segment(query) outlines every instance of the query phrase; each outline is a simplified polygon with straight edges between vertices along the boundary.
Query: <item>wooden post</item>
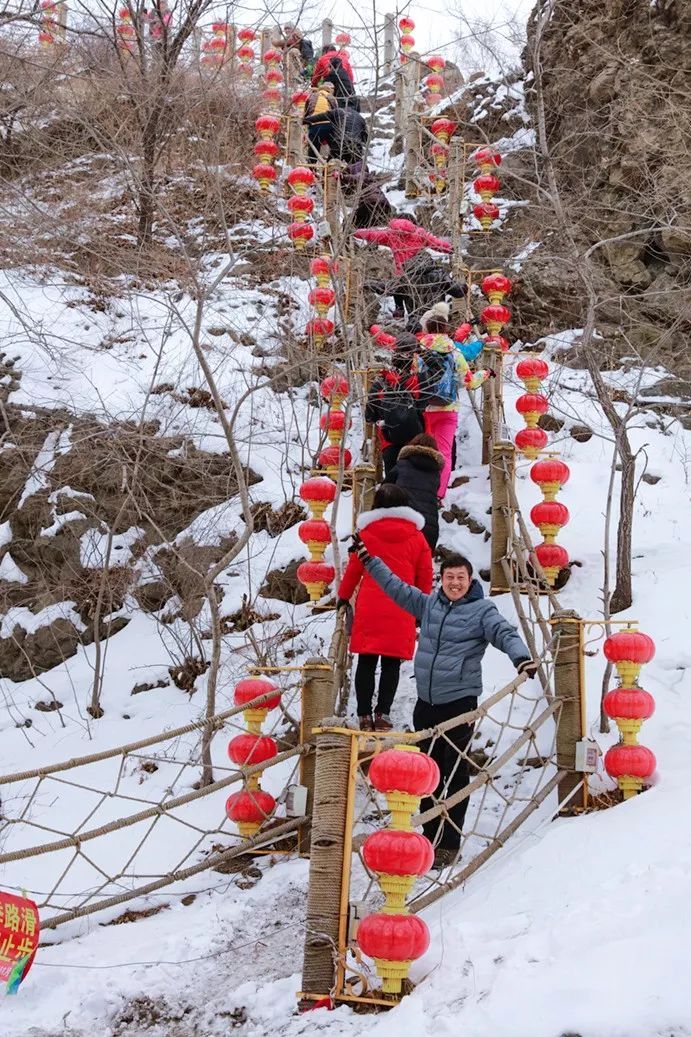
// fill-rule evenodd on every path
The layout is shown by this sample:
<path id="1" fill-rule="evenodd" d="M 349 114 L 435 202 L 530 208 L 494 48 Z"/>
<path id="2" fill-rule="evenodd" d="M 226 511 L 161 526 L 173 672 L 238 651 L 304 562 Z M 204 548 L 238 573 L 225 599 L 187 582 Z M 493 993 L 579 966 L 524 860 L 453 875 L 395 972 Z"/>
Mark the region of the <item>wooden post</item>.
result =
<path id="1" fill-rule="evenodd" d="M 233 24 L 229 24 L 226 35 L 226 62 L 225 67 L 228 73 L 234 73 L 236 65 L 236 51 L 237 47 L 236 36 L 236 26 Z"/>
<path id="2" fill-rule="evenodd" d="M 302 985 L 302 992 L 307 995 L 328 996 L 334 985 L 336 974 L 336 950 L 339 944 L 341 913 L 348 910 L 348 900 L 342 896 L 346 846 L 350 855 L 351 833 L 346 831 L 347 825 L 352 746 L 358 741 L 345 734 L 326 731 L 317 734 L 315 785 L 308 893 L 307 897 Z"/>
<path id="3" fill-rule="evenodd" d="M 385 14 L 384 21 L 384 76 L 392 74 L 395 57 L 395 14 Z"/>
<path id="4" fill-rule="evenodd" d="M 332 241 L 337 241 L 340 229 L 339 210 L 339 198 L 340 180 L 334 177 L 333 173 L 336 165 L 328 160 L 324 165 L 323 195 L 324 203 L 324 217 L 330 228 Z"/>
<path id="5" fill-rule="evenodd" d="M 271 49 L 272 45 L 272 36 L 271 29 L 267 28 L 263 28 L 261 31 L 260 46 L 260 61 L 262 61 L 267 50 Z"/>
<path id="6" fill-rule="evenodd" d="M 405 198 L 410 199 L 418 198 L 419 190 L 415 176 L 418 164 L 419 142 L 419 128 L 418 121 L 415 115 L 411 113 L 406 119 L 405 150 Z"/>
<path id="7" fill-rule="evenodd" d="M 513 484 L 515 473 L 515 448 L 511 442 L 497 440 L 492 445 L 490 465 L 491 511 L 491 551 L 490 594 L 505 593 L 510 589 L 505 571 L 501 559 L 508 559 L 512 540 L 513 515 L 510 503 L 509 486 Z"/>
<path id="8" fill-rule="evenodd" d="M 463 186 L 462 166 L 463 162 L 463 151 L 461 139 L 457 137 L 450 140 L 448 173 L 449 181 L 448 198 L 452 245 L 453 247 L 451 264 L 453 277 L 457 282 L 462 277 L 461 233 L 462 229 L 461 209 Z"/>
<path id="9" fill-rule="evenodd" d="M 587 788 L 584 775 L 575 770 L 576 743 L 585 737 L 584 720 L 585 693 L 583 667 L 583 624 L 578 614 L 571 610 L 558 610 L 554 613 L 552 630 L 558 645 L 555 658 L 554 669 L 555 696 L 562 701 L 562 709 L 558 719 L 557 738 L 557 768 L 568 772 L 559 784 L 558 789 L 560 803 L 572 796 L 563 809 L 567 811 L 575 806 L 587 805 Z M 580 782 L 584 782 L 582 795 L 571 795 Z"/>
<path id="10" fill-rule="evenodd" d="M 377 482 L 377 476 L 376 467 L 372 464 L 367 465 L 357 465 L 353 471 L 353 529 L 360 513 L 371 509 Z"/>
<path id="11" fill-rule="evenodd" d="M 302 705 L 300 731 L 300 744 L 314 746 L 316 738 L 313 734 L 314 729 L 333 716 L 335 707 L 335 691 L 331 665 L 324 657 L 308 658 L 304 667 L 302 685 Z M 300 758 L 300 783 L 307 788 L 307 804 L 305 812 L 308 818 L 312 818 L 314 801 L 316 756 L 314 751 Z M 309 852 L 311 832 L 311 821 L 300 829 L 300 852 Z"/>
<path id="12" fill-rule="evenodd" d="M 293 167 L 303 164 L 304 159 L 304 138 L 303 129 L 300 117 L 294 113 L 290 113 L 287 117 L 286 124 L 286 159 L 288 166 Z"/>
<path id="13" fill-rule="evenodd" d="M 493 438 L 497 436 L 499 431 L 498 425 L 502 415 L 502 385 L 503 355 L 501 350 L 485 348 L 481 355 L 481 364 L 483 368 L 493 370 L 496 377 L 487 379 L 482 386 L 483 405 L 482 410 L 482 465 L 489 464 Z"/>
<path id="14" fill-rule="evenodd" d="M 333 29 L 333 23 L 331 19 L 325 18 L 322 22 L 322 47 L 323 47 L 332 43 Z"/>

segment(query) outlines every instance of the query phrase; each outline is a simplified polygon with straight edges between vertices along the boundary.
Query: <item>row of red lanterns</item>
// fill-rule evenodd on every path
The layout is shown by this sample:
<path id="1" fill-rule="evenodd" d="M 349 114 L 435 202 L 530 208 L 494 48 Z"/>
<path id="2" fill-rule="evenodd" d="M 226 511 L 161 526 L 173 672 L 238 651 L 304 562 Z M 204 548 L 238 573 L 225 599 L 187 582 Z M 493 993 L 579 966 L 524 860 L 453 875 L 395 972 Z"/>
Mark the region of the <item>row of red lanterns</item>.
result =
<path id="1" fill-rule="evenodd" d="M 314 238 L 315 232 L 310 218 L 313 212 L 315 203 L 310 193 L 316 181 L 315 173 L 307 166 L 297 166 L 290 171 L 287 177 L 287 181 L 293 193 L 287 203 L 292 219 L 287 231 L 288 235 L 297 251 L 303 251 L 307 244 Z"/>
<path id="2" fill-rule="evenodd" d="M 280 704 L 281 690 L 272 682 L 263 678 L 247 678 L 238 683 L 234 692 L 234 705 L 244 707 L 243 716 L 246 726 L 246 731 L 235 736 L 228 745 L 228 757 L 238 766 L 249 766 L 268 761 L 277 755 L 278 749 L 275 739 L 261 733 L 262 725 L 269 711 L 276 708 Z M 251 838 L 275 810 L 276 802 L 273 796 L 261 788 L 259 773 L 244 777 L 242 790 L 231 795 L 226 802 L 226 816 L 237 825 L 242 838 Z M 270 693 L 275 693 L 263 703 L 252 705 L 253 700 Z"/>
<path id="3" fill-rule="evenodd" d="M 566 464 L 557 458 L 544 458 L 533 464 L 530 473 L 531 478 L 540 488 L 543 494 L 543 502 L 531 508 L 531 520 L 539 529 L 544 538 L 543 542 L 535 547 L 535 554 L 543 570 L 548 584 L 553 587 L 560 570 L 568 565 L 569 557 L 565 549 L 554 542 L 559 531 L 569 520 L 569 513 L 566 507 L 555 499 L 558 492 L 570 477 L 570 470 Z"/>
<path id="4" fill-rule="evenodd" d="M 348 396 L 349 388 L 347 380 L 341 372 L 336 371 L 321 382 L 320 391 L 329 408 L 320 420 L 320 426 L 327 434 L 329 445 L 322 449 L 318 458 L 318 464 L 327 474 L 310 477 L 301 485 L 299 493 L 301 498 L 307 505 L 311 514 L 310 519 L 300 524 L 298 535 L 310 552 L 310 560 L 302 563 L 297 570 L 297 578 L 307 590 L 311 601 L 316 602 L 322 597 L 335 576 L 334 567 L 323 560 L 326 550 L 331 541 L 330 527 L 324 518 L 325 509 L 336 499 L 336 481 L 342 456 L 344 469 L 348 469 L 352 463 L 352 455 L 348 449 L 343 449 L 342 442 L 346 426 L 343 405 Z"/>
<path id="5" fill-rule="evenodd" d="M 284 77 L 278 66 L 283 59 L 282 53 L 274 48 L 266 51 L 262 59 L 265 65 L 264 78 L 264 88 L 262 92 L 262 111 L 255 123 L 258 139 L 253 151 L 258 161 L 253 168 L 252 174 L 262 191 L 267 191 L 277 178 L 277 171 L 274 164 L 280 153 L 278 139 L 281 129 L 280 113 L 283 99 L 282 85 Z M 249 29 L 240 31 L 248 34 L 254 31 Z M 251 49 L 247 44 L 246 59 Z"/>
<path id="6" fill-rule="evenodd" d="M 137 31 L 132 18 L 131 10 L 126 6 L 118 8 L 116 30 L 116 45 L 118 50 L 123 54 L 134 56 L 137 49 Z M 56 6 L 49 3 L 44 9 L 45 11 L 53 10 Z M 39 34 L 39 42 L 42 42 L 41 37 Z"/>
<path id="7" fill-rule="evenodd" d="M 430 175 L 430 179 L 435 185 L 437 192 L 441 193 L 446 189 L 448 169 L 450 139 L 457 130 L 457 123 L 444 117 L 433 120 L 430 126 L 430 131 L 435 140 L 430 149 L 435 167 L 434 173 Z"/>
<path id="8" fill-rule="evenodd" d="M 499 209 L 492 199 L 499 189 L 501 185 L 495 171 L 502 164 L 502 157 L 497 151 L 490 147 L 484 147 L 479 149 L 473 154 L 472 158 L 478 168 L 478 174 L 473 181 L 473 190 L 481 197 L 481 202 L 473 206 L 473 214 L 480 223 L 483 230 L 488 231 L 499 217 L 500 213 Z"/>
<path id="9" fill-rule="evenodd" d="M 430 870 L 434 859 L 434 849 L 428 838 L 412 830 L 411 819 L 419 807 L 421 797 L 432 794 L 439 784 L 440 773 L 436 761 L 412 746 L 400 745 L 375 755 L 369 768 L 368 780 L 377 791 L 385 795 L 390 815 L 389 827 L 368 836 L 363 845 L 363 860 L 368 869 L 376 875 L 385 897 L 385 903 L 381 911 L 368 915 L 359 924 L 355 938 L 361 951 L 374 960 L 377 973 L 381 978 L 383 993 L 399 994 L 412 962 L 424 954 L 429 945 L 429 932 L 424 920 L 409 913 L 405 902 L 416 879 Z"/>
<path id="10" fill-rule="evenodd" d="M 488 305 L 483 308 L 480 315 L 481 322 L 485 325 L 489 333 L 485 340 L 485 346 L 506 352 L 509 347 L 508 341 L 501 333 L 504 327 L 511 320 L 511 311 L 503 303 L 504 298 L 510 293 L 512 286 L 511 280 L 500 273 L 494 273 L 484 277 L 481 283 L 481 288 L 488 300 Z"/>
<path id="11" fill-rule="evenodd" d="M 401 53 L 400 58 L 402 65 L 408 61 L 408 56 L 415 45 L 415 40 L 411 33 L 415 28 L 415 23 L 412 18 L 405 16 L 399 20 L 400 40 L 399 39 Z"/>
<path id="12" fill-rule="evenodd" d="M 202 44 L 201 63 L 204 68 L 221 69 L 226 63 L 230 54 L 229 43 L 230 25 L 225 22 L 216 22 L 212 24 L 212 36 Z"/>
<path id="13" fill-rule="evenodd" d="M 442 91 L 444 87 L 444 79 L 441 73 L 445 66 L 445 61 L 443 57 L 439 55 L 433 55 L 426 59 L 426 63 L 432 71 L 424 77 L 423 84 L 427 91 L 425 98 L 426 102 L 429 107 L 433 107 L 442 100 Z"/>
<path id="14" fill-rule="evenodd" d="M 637 737 L 643 722 L 653 714 L 655 705 L 652 695 L 638 685 L 638 677 L 642 665 L 651 661 L 655 654 L 655 644 L 649 636 L 633 628 L 629 628 L 608 637 L 604 644 L 604 653 L 607 659 L 615 665 L 620 682 L 618 687 L 607 692 L 603 701 L 604 712 L 617 724 L 620 735 L 620 742 L 609 749 L 605 755 L 604 763 L 607 773 L 617 781 L 625 799 L 635 796 L 641 789 L 646 779 L 651 777 L 657 765 L 653 751 L 638 743 Z"/>
<path id="15" fill-rule="evenodd" d="M 248 27 L 239 29 L 237 34 L 237 38 L 240 45 L 237 51 L 237 57 L 239 61 L 237 71 L 240 76 L 246 79 L 250 79 L 253 75 L 254 69 L 255 50 L 252 46 L 256 39 L 256 33 L 254 29 Z"/>
<path id="16" fill-rule="evenodd" d="M 316 313 L 307 324 L 306 329 L 309 340 L 318 349 L 323 348 L 325 342 L 334 332 L 334 323 L 328 315 L 329 311 L 333 306 L 336 298 L 332 283 L 332 274 L 338 271 L 338 263 L 327 256 L 320 256 L 313 259 L 310 264 L 310 271 L 316 282 L 316 287 L 311 289 L 308 298 Z"/>
<path id="17" fill-rule="evenodd" d="M 64 15 L 64 4 L 53 0 L 41 0 L 38 39 L 39 45 L 45 48 L 54 46 L 58 41 L 58 37 L 64 38 L 64 29 L 60 20 L 60 14 Z M 118 43 L 120 38 L 118 34 Z"/>

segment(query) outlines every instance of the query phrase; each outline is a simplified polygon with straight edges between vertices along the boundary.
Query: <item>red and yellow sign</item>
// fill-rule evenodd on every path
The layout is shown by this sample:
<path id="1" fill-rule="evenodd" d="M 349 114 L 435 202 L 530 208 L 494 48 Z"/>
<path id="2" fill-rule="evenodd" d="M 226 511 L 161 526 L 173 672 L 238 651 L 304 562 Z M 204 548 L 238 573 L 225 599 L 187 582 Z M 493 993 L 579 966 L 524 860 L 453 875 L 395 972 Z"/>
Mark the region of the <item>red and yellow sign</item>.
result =
<path id="1" fill-rule="evenodd" d="M 14 993 L 19 985 L 26 976 L 32 964 L 39 941 L 40 924 L 37 905 L 31 900 L 8 893 L 0 891 L 0 982 L 7 983 L 7 993 Z"/>

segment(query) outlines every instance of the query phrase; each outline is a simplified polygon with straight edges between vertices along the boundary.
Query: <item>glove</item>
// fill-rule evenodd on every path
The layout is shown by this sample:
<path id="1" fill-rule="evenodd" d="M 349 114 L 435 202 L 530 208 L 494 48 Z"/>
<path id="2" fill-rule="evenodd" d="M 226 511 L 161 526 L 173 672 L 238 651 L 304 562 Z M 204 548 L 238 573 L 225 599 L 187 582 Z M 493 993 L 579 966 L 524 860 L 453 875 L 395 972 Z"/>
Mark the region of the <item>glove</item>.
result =
<path id="1" fill-rule="evenodd" d="M 488 371 L 489 377 L 494 378 L 496 378 L 496 373 L 494 370 L 490 369 L 488 369 Z"/>
<path id="2" fill-rule="evenodd" d="M 525 674 L 530 679 L 534 678 L 539 667 L 539 663 L 532 659 L 527 658 L 521 660 L 516 664 L 516 668 L 519 674 Z"/>
<path id="3" fill-rule="evenodd" d="M 366 566 L 371 557 L 364 543 L 361 539 L 358 533 L 353 539 L 353 548 L 362 564 Z"/>
<path id="4" fill-rule="evenodd" d="M 339 611 L 344 608 L 348 606 L 350 600 L 338 597 L 336 604 L 336 611 Z"/>

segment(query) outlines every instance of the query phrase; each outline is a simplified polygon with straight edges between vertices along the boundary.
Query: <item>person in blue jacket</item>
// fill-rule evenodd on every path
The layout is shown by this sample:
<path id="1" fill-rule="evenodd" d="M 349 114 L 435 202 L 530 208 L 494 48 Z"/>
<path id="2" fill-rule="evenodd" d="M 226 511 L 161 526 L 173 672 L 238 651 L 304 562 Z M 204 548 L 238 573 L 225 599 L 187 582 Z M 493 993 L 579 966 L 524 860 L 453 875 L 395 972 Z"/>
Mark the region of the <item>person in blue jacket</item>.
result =
<path id="1" fill-rule="evenodd" d="M 367 572 L 393 601 L 419 621 L 420 631 L 414 669 L 418 696 L 413 715 L 414 730 L 424 730 L 475 709 L 482 691 L 482 658 L 489 644 L 508 655 L 518 672 L 533 677 L 538 666 L 514 626 L 503 617 L 494 603 L 484 597 L 483 589 L 473 577 L 472 563 L 459 553 L 448 556 L 441 564 L 441 587 L 429 595 L 401 580 L 379 559 L 371 557 L 363 543 L 356 539 L 356 551 Z M 446 731 L 445 736 L 422 741 L 418 746 L 436 760 L 442 776 L 433 797 L 448 799 L 469 784 L 469 765 L 465 755 L 473 734 L 473 724 L 460 724 Z M 436 818 L 422 827 L 424 834 L 435 844 L 435 865 L 442 868 L 457 859 L 468 799 L 449 807 L 447 820 Z M 428 797 L 421 802 L 422 813 L 434 805 L 434 798 Z"/>

